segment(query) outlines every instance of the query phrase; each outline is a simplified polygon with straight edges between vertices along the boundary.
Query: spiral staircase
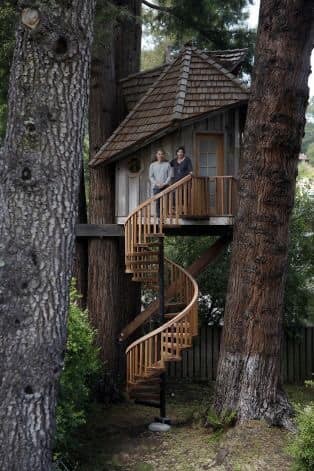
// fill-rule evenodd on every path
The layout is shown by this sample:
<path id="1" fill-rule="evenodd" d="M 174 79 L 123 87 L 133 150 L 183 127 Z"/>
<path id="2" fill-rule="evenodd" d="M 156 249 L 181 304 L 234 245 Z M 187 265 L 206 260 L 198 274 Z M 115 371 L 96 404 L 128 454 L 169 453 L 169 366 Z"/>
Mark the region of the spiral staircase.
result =
<path id="1" fill-rule="evenodd" d="M 189 205 L 188 198 L 191 180 L 189 176 L 140 205 L 130 214 L 125 223 L 125 246 L 126 272 L 133 274 L 132 280 L 142 283 L 144 288 L 156 296 L 160 289 L 164 290 L 164 313 L 161 325 L 131 344 L 126 350 L 127 360 L 127 388 L 130 398 L 140 402 L 159 407 L 160 403 L 160 376 L 166 371 L 167 363 L 181 361 L 181 354 L 183 350 L 192 347 L 192 338 L 198 334 L 198 286 L 194 278 L 184 269 L 167 258 L 163 259 L 164 271 L 163 281 L 164 285 L 161 289 L 159 279 L 160 257 L 164 255 L 160 248 L 160 239 L 164 237 L 164 224 L 178 224 L 179 218 L 185 214 Z M 155 206 L 158 199 L 160 203 L 160 218 L 155 215 Z"/>
<path id="2" fill-rule="evenodd" d="M 168 228 L 179 234 L 187 219 L 193 225 L 197 221 L 220 217 L 233 219 L 237 208 L 237 180 L 231 176 L 203 177 L 188 175 L 140 205 L 129 215 L 125 222 L 125 254 L 126 272 L 132 274 L 132 280 L 142 283 L 143 287 L 156 299 L 128 325 L 120 335 L 120 341 L 124 341 L 137 329 L 145 325 L 158 311 L 162 313 L 159 326 L 132 343 L 126 350 L 127 360 L 127 388 L 130 398 L 142 403 L 159 407 L 161 394 L 165 391 L 159 387 L 169 362 L 180 362 L 182 351 L 191 347 L 193 338 L 198 334 L 198 286 L 194 278 L 212 262 L 230 242 L 230 234 L 222 232 L 222 236 L 210 247 L 186 270 L 163 256 L 163 239 Z M 160 217 L 156 216 L 156 203 L 159 199 Z"/>

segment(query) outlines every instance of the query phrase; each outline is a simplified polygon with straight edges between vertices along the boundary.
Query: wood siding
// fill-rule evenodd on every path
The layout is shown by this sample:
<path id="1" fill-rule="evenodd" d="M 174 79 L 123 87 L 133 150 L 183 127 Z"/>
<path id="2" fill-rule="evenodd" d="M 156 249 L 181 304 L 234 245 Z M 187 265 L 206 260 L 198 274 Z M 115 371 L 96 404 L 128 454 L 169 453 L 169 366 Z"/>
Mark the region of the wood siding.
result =
<path id="1" fill-rule="evenodd" d="M 125 217 L 139 204 L 148 199 L 151 195 L 151 189 L 148 174 L 150 165 L 158 148 L 163 148 L 169 161 L 174 158 L 177 147 L 183 145 L 186 150 L 186 155 L 192 158 L 193 168 L 196 169 L 196 139 L 197 133 L 205 132 L 217 134 L 221 133 L 224 137 L 224 175 L 237 175 L 237 171 L 239 166 L 239 144 L 240 140 L 239 131 L 238 109 L 234 108 L 224 112 L 217 113 L 213 113 L 209 116 L 188 126 L 181 128 L 177 131 L 158 140 L 126 158 L 117 162 L 116 167 L 116 217 Z M 135 157 L 139 159 L 141 163 L 141 170 L 136 174 L 132 174 L 128 169 L 128 163 Z"/>

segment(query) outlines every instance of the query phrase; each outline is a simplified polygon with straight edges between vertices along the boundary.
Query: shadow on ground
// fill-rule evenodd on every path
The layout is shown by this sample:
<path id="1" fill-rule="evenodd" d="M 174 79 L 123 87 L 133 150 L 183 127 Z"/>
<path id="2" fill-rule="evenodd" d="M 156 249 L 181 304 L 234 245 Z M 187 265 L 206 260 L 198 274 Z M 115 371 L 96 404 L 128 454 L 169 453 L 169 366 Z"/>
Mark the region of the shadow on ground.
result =
<path id="1" fill-rule="evenodd" d="M 176 383 L 168 386 L 168 414 L 174 423 L 169 433 L 150 433 L 146 427 L 158 413 L 157 409 L 140 406 L 128 402 L 107 406 L 100 404 L 94 404 L 87 424 L 80 432 L 76 459 L 78 463 L 77 471 L 199 471 L 211 469 L 217 471 L 283 471 L 291 469 L 291 461 L 285 450 L 289 436 L 289 432 L 269 426 L 262 422 L 254 421 L 232 428 L 218 438 L 203 426 L 202 417 L 210 401 L 213 386 L 206 384 Z M 308 402 L 304 388 L 289 388 L 293 400 L 299 402 Z"/>

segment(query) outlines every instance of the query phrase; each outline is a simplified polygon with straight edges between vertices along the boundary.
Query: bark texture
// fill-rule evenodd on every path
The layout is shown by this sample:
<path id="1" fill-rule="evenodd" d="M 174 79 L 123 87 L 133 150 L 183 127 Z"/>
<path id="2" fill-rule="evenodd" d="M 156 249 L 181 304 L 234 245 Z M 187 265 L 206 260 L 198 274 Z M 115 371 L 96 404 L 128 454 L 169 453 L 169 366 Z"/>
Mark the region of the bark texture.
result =
<path id="1" fill-rule="evenodd" d="M 73 276 L 76 281 L 76 287 L 81 296 L 78 300 L 79 306 L 83 309 L 87 308 L 88 277 L 88 240 L 85 238 L 76 238 L 75 243 L 75 249 L 73 269 Z M 85 188 L 85 184 L 84 169 L 82 164 L 80 179 L 78 202 L 77 224 L 87 224 L 88 221 L 87 216 L 87 210 Z"/>
<path id="2" fill-rule="evenodd" d="M 18 29 L 10 82 L 8 126 L 4 146 L 1 150 L 0 187 L 1 196 L 0 215 L 0 426 L 0 470 L 5 471 L 46 471 L 51 469 L 51 452 L 55 426 L 55 410 L 58 380 L 62 368 L 65 348 L 69 285 L 74 244 L 74 231 L 85 119 L 88 103 L 88 89 L 94 0 L 73 0 L 72 2 L 36 1 L 36 9 L 26 8 L 21 11 L 21 20 Z"/>
<path id="3" fill-rule="evenodd" d="M 98 332 L 98 343 L 101 348 L 101 355 L 104 362 L 106 374 L 105 383 L 105 392 L 107 396 L 114 398 L 119 389 L 118 385 L 124 377 L 124 356 L 117 339 L 121 330 L 140 310 L 140 285 L 132 282 L 130 276 L 124 273 L 124 249 L 123 242 L 113 238 L 107 238 L 102 240 L 90 240 L 89 245 L 88 294 L 88 307 L 91 320 Z M 107 29 L 107 47 L 105 48 L 99 44 L 95 45 L 93 54 L 92 63 L 90 113 L 90 154 L 92 158 L 124 117 L 124 111 L 117 81 L 122 78 L 121 74 L 127 75 L 139 70 L 140 50 L 140 26 L 134 17 L 140 9 L 140 1 L 124 1 L 114 2 L 118 7 L 122 5 L 128 9 L 130 17 L 116 26 Z M 90 170 L 89 222 L 97 224 L 110 224 L 115 222 L 115 177 L 113 165 Z"/>
<path id="4" fill-rule="evenodd" d="M 244 139 L 244 149 L 240 180 L 240 199 L 238 217 L 235 225 L 232 258 L 227 300 L 222 348 L 218 370 L 215 404 L 217 411 L 228 409 L 237 410 L 239 420 L 264 418 L 273 424 L 289 426 L 291 409 L 280 384 L 280 347 L 282 335 L 282 318 L 284 286 L 287 268 L 289 218 L 293 207 L 298 156 L 305 123 L 305 111 L 308 99 L 308 77 L 310 70 L 310 57 L 313 44 L 314 5 L 312 0 L 262 0 L 261 4 L 253 79 Z"/>

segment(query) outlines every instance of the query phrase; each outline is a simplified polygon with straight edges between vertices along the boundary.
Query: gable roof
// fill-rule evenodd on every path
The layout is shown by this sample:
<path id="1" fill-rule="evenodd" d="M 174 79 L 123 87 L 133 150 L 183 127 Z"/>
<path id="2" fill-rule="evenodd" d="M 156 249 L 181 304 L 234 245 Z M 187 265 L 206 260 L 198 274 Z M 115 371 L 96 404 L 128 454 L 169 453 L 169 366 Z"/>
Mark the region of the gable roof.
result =
<path id="1" fill-rule="evenodd" d="M 163 68 L 162 72 L 124 120 L 91 161 L 90 166 L 96 166 L 130 153 L 136 148 L 145 144 L 148 139 L 158 135 L 163 131 L 173 130 L 174 124 L 239 102 L 248 101 L 248 89 L 231 73 L 206 54 L 193 47 L 188 46 L 183 49 L 175 61 Z"/>
<path id="2" fill-rule="evenodd" d="M 119 82 L 121 87 L 126 106 L 128 112 L 132 111 L 137 102 L 142 98 L 167 66 L 167 64 L 155 68 L 130 75 Z M 220 51 L 222 50 L 204 52 L 210 57 L 214 59 L 219 64 L 235 75 L 239 68 L 244 61 L 247 55 L 247 49 L 235 49 L 233 50 L 228 50 Z"/>

